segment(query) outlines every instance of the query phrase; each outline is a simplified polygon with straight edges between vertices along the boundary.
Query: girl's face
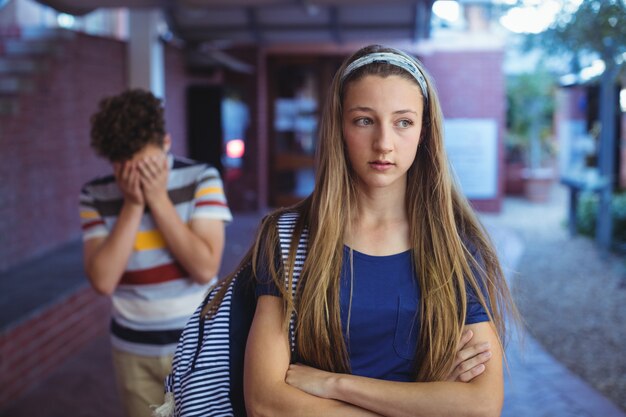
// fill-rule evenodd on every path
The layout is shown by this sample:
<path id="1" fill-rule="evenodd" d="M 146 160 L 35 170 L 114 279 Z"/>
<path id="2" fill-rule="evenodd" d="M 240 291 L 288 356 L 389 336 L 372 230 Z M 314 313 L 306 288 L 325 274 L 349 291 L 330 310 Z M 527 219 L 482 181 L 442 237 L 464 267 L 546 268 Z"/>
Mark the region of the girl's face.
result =
<path id="1" fill-rule="evenodd" d="M 342 127 L 349 160 L 361 186 L 366 192 L 384 188 L 388 190 L 394 189 L 405 191 L 407 172 L 415 159 L 420 138 L 422 124 L 423 100 L 419 86 L 409 80 L 396 76 L 383 77 L 370 75 L 348 85 L 343 102 L 343 114 Z"/>

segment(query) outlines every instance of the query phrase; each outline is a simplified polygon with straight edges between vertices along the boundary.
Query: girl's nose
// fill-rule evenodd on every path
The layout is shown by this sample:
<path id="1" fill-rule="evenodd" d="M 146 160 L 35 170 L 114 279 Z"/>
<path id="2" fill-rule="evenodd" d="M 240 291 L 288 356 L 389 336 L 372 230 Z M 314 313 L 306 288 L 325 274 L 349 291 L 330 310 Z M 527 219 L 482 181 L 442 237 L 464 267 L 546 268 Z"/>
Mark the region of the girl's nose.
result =
<path id="1" fill-rule="evenodd" d="M 377 138 L 374 143 L 374 149 L 379 152 L 383 154 L 387 154 L 393 150 L 393 146 L 392 139 L 393 132 L 391 132 L 391 128 L 389 128 L 382 126 L 377 133 Z"/>

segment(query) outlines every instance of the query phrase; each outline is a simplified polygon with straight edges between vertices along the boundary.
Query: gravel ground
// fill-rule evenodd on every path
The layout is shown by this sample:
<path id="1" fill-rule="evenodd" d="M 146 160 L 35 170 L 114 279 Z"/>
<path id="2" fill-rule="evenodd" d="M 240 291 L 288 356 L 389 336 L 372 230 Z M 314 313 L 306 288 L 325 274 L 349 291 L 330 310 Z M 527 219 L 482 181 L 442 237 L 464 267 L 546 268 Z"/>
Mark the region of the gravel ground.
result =
<path id="1" fill-rule="evenodd" d="M 565 227 L 567 197 L 562 186 L 555 186 L 551 200 L 546 203 L 531 203 L 521 198 L 507 198 L 502 213 L 498 215 L 480 215 L 486 226 L 493 225 L 512 229 L 523 241 L 524 249 L 518 264 L 511 278 L 514 296 L 529 331 L 558 361 L 580 376 L 626 411 L 626 295 L 626 258 L 614 255 L 602 256 L 592 239 L 585 237 L 570 237 Z"/>

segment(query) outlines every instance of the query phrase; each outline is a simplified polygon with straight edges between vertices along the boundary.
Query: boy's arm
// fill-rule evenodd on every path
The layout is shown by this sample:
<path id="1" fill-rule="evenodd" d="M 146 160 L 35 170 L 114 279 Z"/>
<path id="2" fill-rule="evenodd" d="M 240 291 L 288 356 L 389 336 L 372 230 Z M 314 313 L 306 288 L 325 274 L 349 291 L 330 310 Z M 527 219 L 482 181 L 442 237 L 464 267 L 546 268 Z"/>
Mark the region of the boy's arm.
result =
<path id="1" fill-rule="evenodd" d="M 115 163 L 113 167 L 117 183 L 125 197 L 121 210 L 111 231 L 105 236 L 98 234 L 92 236 L 86 235 L 83 247 L 83 253 L 84 267 L 91 284 L 95 290 L 102 294 L 109 295 L 115 290 L 125 270 L 132 252 L 137 232 L 139 228 L 145 205 L 140 186 L 139 172 L 131 163 Z M 81 207 L 81 217 L 95 218 L 95 223 L 104 223 L 93 207 Z M 89 226 L 89 222 L 83 226 Z"/>
<path id="2" fill-rule="evenodd" d="M 152 215 L 169 249 L 175 258 L 189 274 L 190 278 L 199 283 L 208 283 L 216 276 L 220 266 L 224 243 L 225 228 L 222 220 L 206 219 L 192 219 L 189 225 L 185 224 L 178 214 L 170 199 L 166 198 L 155 200 L 150 206 Z"/>
<path id="3" fill-rule="evenodd" d="M 167 192 L 167 182 L 169 173 L 166 156 L 162 158 L 148 158 L 138 162 L 138 168 L 142 175 L 142 186 L 146 202 L 150 208 L 152 216 L 169 249 L 175 258 L 189 274 L 190 278 L 200 283 L 208 283 L 215 277 L 219 269 L 224 245 L 224 222 L 220 219 L 197 218 L 190 221 L 189 225 L 185 224 L 177 212 Z"/>
<path id="4" fill-rule="evenodd" d="M 135 239 L 144 210 L 143 206 L 139 206 L 124 202 L 120 214 L 109 235 L 105 237 L 95 237 L 84 241 L 83 250 L 84 267 L 91 284 L 96 291 L 102 294 L 109 295 L 115 290 L 125 270 L 132 252 Z"/>

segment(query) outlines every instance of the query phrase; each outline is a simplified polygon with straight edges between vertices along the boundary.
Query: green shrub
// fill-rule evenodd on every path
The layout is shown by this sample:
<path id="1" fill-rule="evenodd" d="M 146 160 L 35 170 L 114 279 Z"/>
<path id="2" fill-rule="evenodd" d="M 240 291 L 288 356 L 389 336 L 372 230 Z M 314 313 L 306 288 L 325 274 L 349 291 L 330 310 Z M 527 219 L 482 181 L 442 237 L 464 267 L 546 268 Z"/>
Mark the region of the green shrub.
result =
<path id="1" fill-rule="evenodd" d="M 591 192 L 582 192 L 579 198 L 576 215 L 577 219 L 577 231 L 581 234 L 589 236 L 595 236 L 596 221 L 599 201 L 598 195 Z M 626 243 L 626 193 L 613 194 L 611 205 L 611 211 L 613 222 L 613 232 L 612 236 L 615 243 Z"/>
<path id="2" fill-rule="evenodd" d="M 613 221 L 613 239 L 617 242 L 626 243 L 626 193 L 621 193 L 613 196 L 611 208 Z"/>
<path id="3" fill-rule="evenodd" d="M 589 236 L 595 236 L 596 219 L 596 215 L 598 208 L 598 199 L 597 194 L 589 192 L 582 192 L 579 197 L 576 214 L 576 224 L 578 233 Z"/>

